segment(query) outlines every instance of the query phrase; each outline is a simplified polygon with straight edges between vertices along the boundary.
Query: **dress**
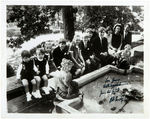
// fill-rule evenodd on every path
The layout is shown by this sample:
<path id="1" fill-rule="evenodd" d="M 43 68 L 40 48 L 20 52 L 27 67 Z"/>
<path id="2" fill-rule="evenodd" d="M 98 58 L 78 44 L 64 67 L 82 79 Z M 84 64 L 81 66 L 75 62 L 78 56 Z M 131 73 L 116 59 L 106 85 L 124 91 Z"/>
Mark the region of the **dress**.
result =
<path id="1" fill-rule="evenodd" d="M 82 62 L 80 58 L 80 54 L 81 56 L 80 52 L 81 52 L 79 47 L 74 45 L 71 45 L 69 49 L 69 52 L 73 54 L 73 58 L 69 58 L 73 61 L 74 65 L 71 70 L 71 72 L 74 76 L 75 74 L 75 72 L 79 69 L 76 63 L 77 62 L 79 64 L 83 63 Z M 74 58 L 76 61 L 76 62 L 72 59 Z"/>
<path id="2" fill-rule="evenodd" d="M 72 45 L 71 44 L 69 51 L 70 52 L 74 53 L 73 54 L 73 56 L 78 63 L 79 63 L 80 65 L 81 61 L 79 57 L 80 53 L 80 48 L 78 46 Z"/>
<path id="3" fill-rule="evenodd" d="M 37 68 L 39 72 L 40 70 L 39 76 L 41 77 L 46 74 L 46 67 L 47 59 L 45 58 L 41 61 L 39 61 L 35 56 L 34 61 L 35 65 Z"/>
<path id="4" fill-rule="evenodd" d="M 121 45 L 122 41 L 122 38 L 120 34 L 113 34 L 112 37 L 111 44 L 114 48 L 118 49 Z"/>
<path id="5" fill-rule="evenodd" d="M 90 58 L 90 55 L 92 55 L 90 49 L 90 44 L 91 43 L 87 42 L 87 46 L 85 46 L 85 45 L 82 40 L 79 44 L 79 47 L 81 50 L 82 55 L 85 61 Z"/>

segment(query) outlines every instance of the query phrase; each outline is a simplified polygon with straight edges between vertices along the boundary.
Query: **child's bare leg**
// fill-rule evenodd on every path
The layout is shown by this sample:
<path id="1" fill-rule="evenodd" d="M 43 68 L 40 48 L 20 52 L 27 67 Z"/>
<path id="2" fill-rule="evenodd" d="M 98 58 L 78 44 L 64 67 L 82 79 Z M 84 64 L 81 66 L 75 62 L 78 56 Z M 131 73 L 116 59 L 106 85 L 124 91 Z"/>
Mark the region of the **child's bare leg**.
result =
<path id="1" fill-rule="evenodd" d="M 32 87 L 32 92 L 36 92 L 36 81 L 37 80 L 33 79 L 31 81 L 33 88 Z"/>
<path id="2" fill-rule="evenodd" d="M 29 92 L 29 84 L 27 79 L 23 79 L 22 82 L 23 86 L 24 86 L 27 99 L 27 101 L 31 101 L 32 99 L 31 98 L 31 94 Z"/>
<path id="3" fill-rule="evenodd" d="M 44 81 L 44 87 L 48 87 L 48 79 L 46 75 L 43 75 L 42 78 Z"/>
<path id="4" fill-rule="evenodd" d="M 82 76 L 85 70 L 85 67 L 84 66 L 81 70 L 81 74 Z"/>
<path id="5" fill-rule="evenodd" d="M 40 88 L 41 78 L 38 76 L 36 76 L 34 77 L 36 81 L 36 86 L 38 87 L 36 87 L 38 91 Z"/>
<path id="6" fill-rule="evenodd" d="M 36 82 L 36 94 L 37 98 L 42 98 L 41 94 L 40 93 L 40 89 L 39 91 L 40 88 L 41 78 L 38 76 L 33 77 L 35 78 Z"/>
<path id="7" fill-rule="evenodd" d="M 81 73 L 81 69 L 77 69 L 75 73 L 76 76 L 79 76 Z"/>
<path id="8" fill-rule="evenodd" d="M 37 80 L 33 79 L 31 81 L 33 87 L 32 91 L 32 95 L 36 98 L 38 98 L 37 94 L 36 93 L 36 81 Z"/>
<path id="9" fill-rule="evenodd" d="M 29 84 L 27 79 L 23 79 L 22 82 L 23 85 L 25 89 L 25 93 L 29 93 Z"/>
<path id="10" fill-rule="evenodd" d="M 46 75 L 43 75 L 42 78 L 44 81 L 44 87 L 42 88 L 45 93 L 45 94 L 49 94 L 50 92 L 49 93 L 48 83 L 48 79 Z"/>

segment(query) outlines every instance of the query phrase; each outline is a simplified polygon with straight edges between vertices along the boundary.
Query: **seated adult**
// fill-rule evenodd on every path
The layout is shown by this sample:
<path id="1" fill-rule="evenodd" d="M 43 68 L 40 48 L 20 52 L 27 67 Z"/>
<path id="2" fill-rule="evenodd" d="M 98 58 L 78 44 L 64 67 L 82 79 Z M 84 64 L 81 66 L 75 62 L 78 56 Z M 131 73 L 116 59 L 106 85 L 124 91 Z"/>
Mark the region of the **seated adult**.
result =
<path id="1" fill-rule="evenodd" d="M 90 72 L 94 70 L 94 67 L 98 64 L 94 63 L 97 62 L 89 56 L 92 56 L 92 52 L 90 50 L 90 41 L 89 43 L 90 38 L 88 34 L 86 33 L 84 33 L 83 36 L 83 38 L 79 44 L 79 48 L 80 48 L 83 58 L 85 62 L 85 68 L 86 66 L 85 70 L 85 74 L 86 73 Z"/>
<path id="2" fill-rule="evenodd" d="M 68 51 L 68 46 L 66 45 L 66 41 L 63 39 L 59 41 L 59 46 L 54 49 L 53 54 L 53 60 L 57 68 L 60 69 L 62 60 L 64 58 L 66 58 Z"/>
<path id="3" fill-rule="evenodd" d="M 123 39 L 121 49 L 123 49 L 127 44 L 131 45 L 132 41 L 132 33 L 130 31 L 130 24 L 126 24 L 124 28 L 123 37 Z"/>
<path id="4" fill-rule="evenodd" d="M 98 68 L 102 66 L 98 64 L 100 64 L 100 60 L 97 56 L 97 54 L 100 54 L 98 53 L 97 52 L 97 47 L 99 47 L 96 42 L 99 41 L 99 37 L 98 33 L 94 30 L 90 28 L 89 27 L 86 31 L 86 32 L 90 38 L 89 37 L 89 41 L 90 47 L 89 45 L 90 51 L 89 49 L 90 53 L 90 57 L 95 63 L 94 62 L 95 67 L 94 65 L 93 70 L 97 69 Z"/>
<path id="5" fill-rule="evenodd" d="M 121 49 L 122 43 L 122 28 L 121 24 L 116 24 L 113 29 L 113 32 L 111 41 L 109 49 L 109 53 L 112 55 L 114 55 L 117 51 Z"/>
<path id="6" fill-rule="evenodd" d="M 111 26 L 109 26 L 106 28 L 106 32 L 104 36 L 106 38 L 107 38 L 108 43 L 108 47 L 110 45 L 112 37 L 112 31 Z"/>
<path id="7" fill-rule="evenodd" d="M 103 67 L 104 66 L 108 64 L 111 64 L 114 59 L 113 58 L 113 57 L 109 55 L 108 50 L 108 44 L 107 40 L 104 36 L 105 32 L 105 28 L 104 27 L 100 27 L 98 30 L 99 33 L 98 36 L 95 37 L 91 42 L 92 45 L 91 46 L 93 51 L 97 58 L 98 57 L 100 61 L 100 63 Z"/>
<path id="8" fill-rule="evenodd" d="M 77 77 L 83 74 L 85 70 L 85 62 L 82 55 L 81 51 L 79 47 L 79 43 L 81 42 L 81 39 L 79 35 L 75 35 L 73 40 L 69 48 L 70 57 L 74 64 L 73 69 L 72 67 L 72 71 L 73 75 Z"/>
<path id="9" fill-rule="evenodd" d="M 80 49 L 83 57 L 85 61 L 89 59 L 90 55 L 90 45 L 89 40 L 90 36 L 89 38 L 88 34 L 84 33 L 83 35 L 83 39 L 80 41 L 79 46 Z"/>
<path id="10" fill-rule="evenodd" d="M 99 41 L 97 43 L 99 44 L 99 48 L 97 47 L 99 51 L 100 55 L 98 56 L 101 62 L 101 65 L 104 66 L 108 64 L 110 64 L 114 61 L 114 57 L 110 55 L 109 56 L 108 49 L 108 43 L 107 38 L 104 37 L 105 32 L 105 28 L 104 27 L 100 27 L 98 30 L 99 34 Z"/>

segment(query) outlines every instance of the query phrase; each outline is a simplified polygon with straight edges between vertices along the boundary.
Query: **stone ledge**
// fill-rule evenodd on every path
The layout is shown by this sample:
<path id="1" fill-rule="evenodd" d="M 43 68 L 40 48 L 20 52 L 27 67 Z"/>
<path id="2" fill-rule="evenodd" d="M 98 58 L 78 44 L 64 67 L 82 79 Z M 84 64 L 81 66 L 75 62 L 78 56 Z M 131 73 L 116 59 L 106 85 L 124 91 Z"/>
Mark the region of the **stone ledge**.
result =
<path id="1" fill-rule="evenodd" d="M 106 65 L 108 66 L 102 67 L 102 68 L 97 70 L 85 75 L 80 77 L 81 78 L 75 79 L 75 80 L 78 84 L 80 88 L 85 85 L 95 80 L 96 80 L 96 78 L 100 77 L 105 74 L 109 72 L 113 71 L 117 73 L 123 74 L 127 73 L 126 74 L 130 73 L 135 72 L 143 74 L 143 69 L 139 67 L 135 66 L 131 66 L 129 70 L 118 69 L 117 67 L 110 65 Z M 82 103 L 82 101 L 80 97 L 77 98 L 69 100 L 65 100 L 62 102 L 57 104 L 56 107 L 57 108 L 56 111 L 58 111 L 60 113 L 82 113 L 77 110 L 73 108 L 75 106 L 81 103 Z"/>

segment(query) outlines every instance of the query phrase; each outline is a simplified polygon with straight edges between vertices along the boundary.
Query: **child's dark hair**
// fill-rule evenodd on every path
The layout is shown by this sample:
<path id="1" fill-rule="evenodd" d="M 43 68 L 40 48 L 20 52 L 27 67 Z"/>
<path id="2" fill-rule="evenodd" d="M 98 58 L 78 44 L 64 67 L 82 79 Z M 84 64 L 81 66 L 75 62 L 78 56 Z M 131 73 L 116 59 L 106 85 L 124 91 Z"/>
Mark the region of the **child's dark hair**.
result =
<path id="1" fill-rule="evenodd" d="M 22 58 L 27 57 L 31 57 L 31 55 L 29 51 L 25 50 L 23 50 L 21 54 L 21 56 Z"/>
<path id="2" fill-rule="evenodd" d="M 66 44 L 66 40 L 64 39 L 60 39 L 59 44 Z"/>
<path id="3" fill-rule="evenodd" d="M 45 54 L 45 52 L 44 48 L 38 48 L 37 47 L 36 52 L 38 51 L 42 54 Z"/>

